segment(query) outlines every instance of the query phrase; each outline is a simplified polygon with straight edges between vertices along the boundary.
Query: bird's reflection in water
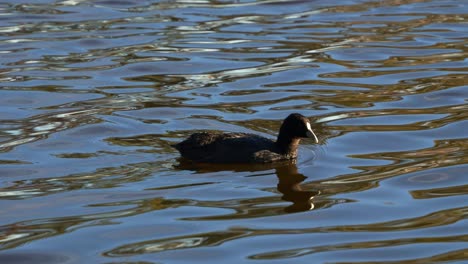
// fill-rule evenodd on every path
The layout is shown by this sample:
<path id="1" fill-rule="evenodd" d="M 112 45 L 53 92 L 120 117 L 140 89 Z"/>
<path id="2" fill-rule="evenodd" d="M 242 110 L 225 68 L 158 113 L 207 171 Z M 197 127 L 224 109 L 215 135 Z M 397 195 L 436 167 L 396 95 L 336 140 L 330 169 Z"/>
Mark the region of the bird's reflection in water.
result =
<path id="1" fill-rule="evenodd" d="M 298 167 L 294 164 L 289 164 L 275 168 L 276 174 L 279 180 L 277 187 L 278 191 L 283 194 L 282 199 L 287 201 L 294 203 L 284 209 L 288 213 L 305 211 L 314 209 L 313 198 L 321 193 L 318 191 L 302 190 L 300 183 L 304 181 L 307 177 L 302 174 L 298 172 Z"/>
<path id="2" fill-rule="evenodd" d="M 265 171 L 274 169 L 278 179 L 277 190 L 284 195 L 280 198 L 285 201 L 292 202 L 292 204 L 283 209 L 286 213 L 291 213 L 312 210 L 314 207 L 313 198 L 321 193 L 317 190 L 302 190 L 301 184 L 307 177 L 302 174 L 298 171 L 297 165 L 288 161 L 286 162 L 270 164 L 219 164 L 197 163 L 192 162 L 183 158 L 179 158 L 179 164 L 174 167 L 180 170 L 188 170 L 195 171 L 198 173 L 204 173 L 222 171 L 227 171 L 240 172 L 247 171 L 254 172 Z"/>

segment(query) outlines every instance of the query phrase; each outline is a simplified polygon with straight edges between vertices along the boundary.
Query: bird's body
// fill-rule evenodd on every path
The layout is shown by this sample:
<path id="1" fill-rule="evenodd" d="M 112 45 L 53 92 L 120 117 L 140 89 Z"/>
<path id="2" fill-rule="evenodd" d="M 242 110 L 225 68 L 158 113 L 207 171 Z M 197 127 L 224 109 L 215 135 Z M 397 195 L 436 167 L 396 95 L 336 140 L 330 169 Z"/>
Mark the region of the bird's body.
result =
<path id="1" fill-rule="evenodd" d="M 195 162 L 218 163 L 268 163 L 272 162 L 297 159 L 297 149 L 300 138 L 313 137 L 318 141 L 315 135 L 311 129 L 309 121 L 301 115 L 297 114 L 291 114 L 283 123 L 280 130 L 277 141 L 253 134 L 243 133 L 227 133 L 205 132 L 194 133 L 187 139 L 173 146 L 181 153 L 182 157 L 186 158 Z"/>
<path id="2" fill-rule="evenodd" d="M 182 156 L 193 161 L 200 162 L 227 163 L 238 163 L 253 162 L 262 163 L 280 160 L 288 159 L 289 157 L 279 155 L 279 150 L 274 141 L 257 135 L 244 133 L 219 133 L 202 132 L 192 134 L 188 139 L 173 146 L 180 151 Z"/>

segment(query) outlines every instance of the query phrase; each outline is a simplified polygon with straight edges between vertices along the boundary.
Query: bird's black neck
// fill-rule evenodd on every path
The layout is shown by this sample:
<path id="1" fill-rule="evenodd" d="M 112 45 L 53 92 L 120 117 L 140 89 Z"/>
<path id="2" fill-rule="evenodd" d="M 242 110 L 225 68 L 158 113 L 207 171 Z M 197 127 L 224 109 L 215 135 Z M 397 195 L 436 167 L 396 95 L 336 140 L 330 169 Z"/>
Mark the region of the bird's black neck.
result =
<path id="1" fill-rule="evenodd" d="M 289 156 L 294 159 L 297 155 L 297 152 L 298 146 L 300 142 L 300 138 L 294 137 L 290 137 L 292 136 L 283 133 L 279 133 L 276 143 L 276 144 L 281 154 Z"/>

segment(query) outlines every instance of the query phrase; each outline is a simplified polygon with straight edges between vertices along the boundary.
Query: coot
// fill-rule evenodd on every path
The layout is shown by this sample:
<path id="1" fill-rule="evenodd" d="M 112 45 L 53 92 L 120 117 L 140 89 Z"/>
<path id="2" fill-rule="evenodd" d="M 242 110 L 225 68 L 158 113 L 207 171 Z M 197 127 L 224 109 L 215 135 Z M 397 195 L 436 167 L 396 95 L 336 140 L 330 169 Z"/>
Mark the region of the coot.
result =
<path id="1" fill-rule="evenodd" d="M 280 128 L 278 136 L 276 141 L 252 134 L 246 133 L 226 133 L 206 132 L 194 133 L 187 139 L 173 146 L 180 152 L 182 157 L 196 162 L 215 163 L 268 163 L 287 160 L 294 160 L 297 156 L 297 149 L 301 138 L 314 138 L 317 144 L 318 140 L 312 129 L 309 120 L 301 114 L 293 113 L 288 116 L 283 122 Z"/>

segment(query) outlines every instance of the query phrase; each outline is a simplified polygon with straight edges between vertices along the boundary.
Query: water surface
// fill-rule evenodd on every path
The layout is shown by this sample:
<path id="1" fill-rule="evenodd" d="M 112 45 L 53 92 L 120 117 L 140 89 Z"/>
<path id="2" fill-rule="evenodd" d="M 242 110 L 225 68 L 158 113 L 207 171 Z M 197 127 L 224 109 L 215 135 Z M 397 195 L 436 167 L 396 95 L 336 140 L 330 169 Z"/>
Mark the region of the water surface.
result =
<path id="1" fill-rule="evenodd" d="M 324 1 L 208 1 L 94 1 L 80 0 L 46 1 L 17 0 L 0 2 L 0 263 L 14 263 L 261 263 L 463 263 L 468 261 L 468 208 L 467 73 L 468 5 L 463 1 L 448 0 Z M 251 132 L 274 138 L 283 118 L 296 111 L 310 118 L 321 143 L 303 140 L 296 164 L 213 166 L 183 162 L 170 145 L 199 130 Z"/>

